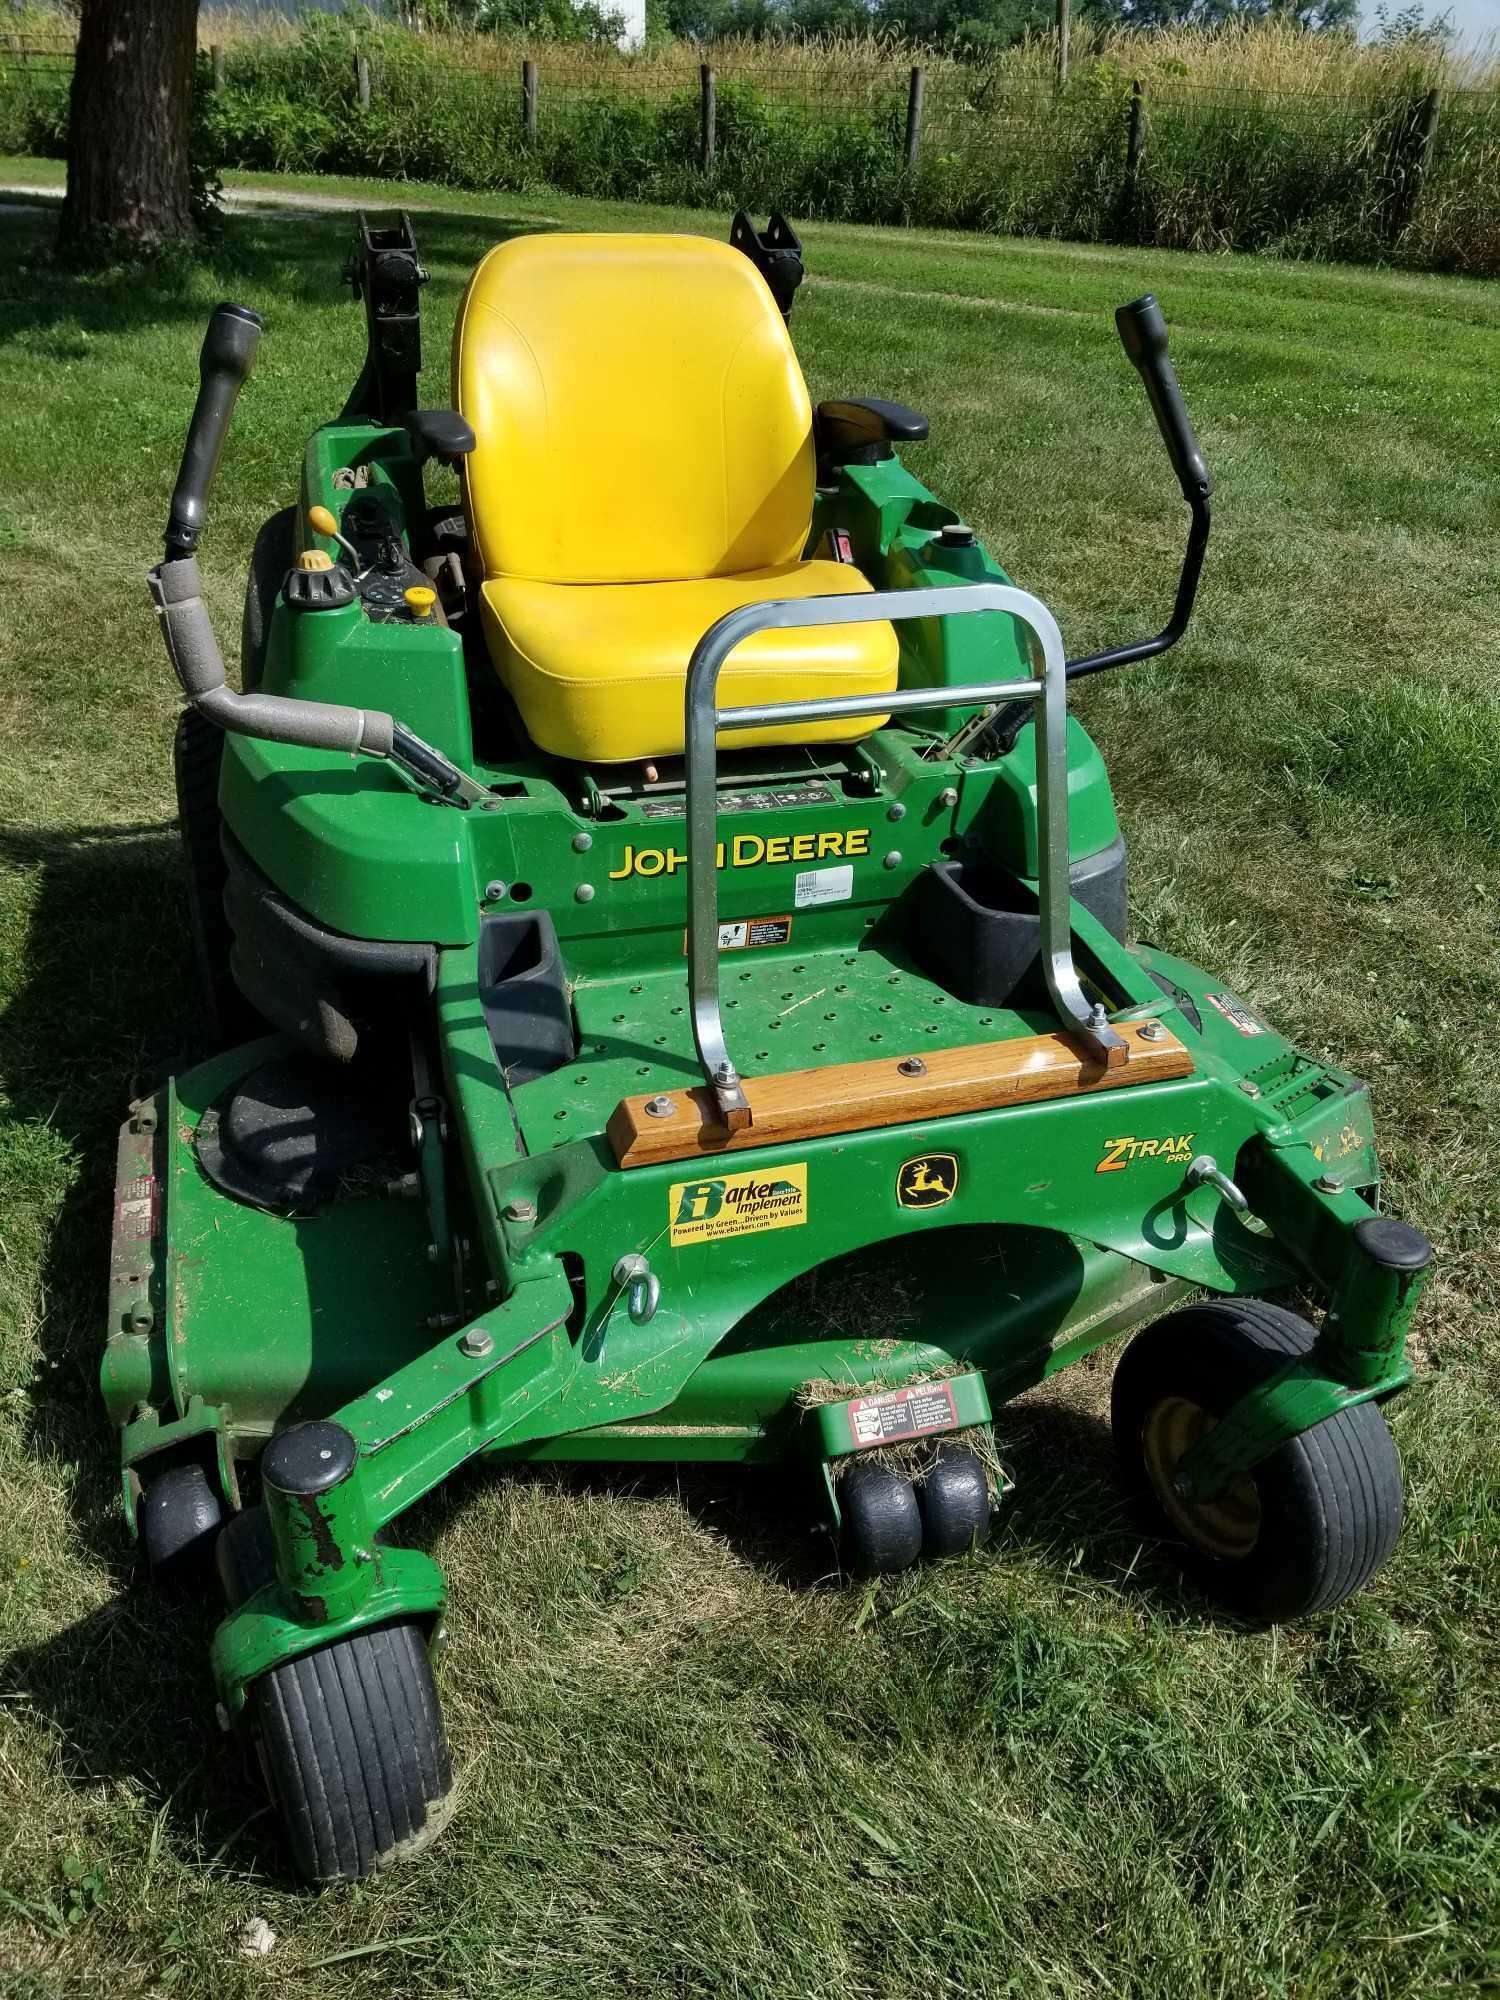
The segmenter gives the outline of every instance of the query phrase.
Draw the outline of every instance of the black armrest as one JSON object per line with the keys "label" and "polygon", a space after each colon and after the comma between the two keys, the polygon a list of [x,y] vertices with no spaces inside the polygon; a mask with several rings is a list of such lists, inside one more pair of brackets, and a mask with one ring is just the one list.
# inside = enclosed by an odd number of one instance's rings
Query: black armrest
{"label": "black armrest", "polygon": [[930,431],[926,417],[902,404],[876,399],[827,400],[816,407],[814,419],[815,438],[819,460],[829,465],[857,462],[870,463],[890,456],[892,443],[925,441]]}
{"label": "black armrest", "polygon": [[472,426],[455,410],[414,410],[405,417],[405,425],[419,464],[434,457],[449,467],[475,449],[476,441]]}

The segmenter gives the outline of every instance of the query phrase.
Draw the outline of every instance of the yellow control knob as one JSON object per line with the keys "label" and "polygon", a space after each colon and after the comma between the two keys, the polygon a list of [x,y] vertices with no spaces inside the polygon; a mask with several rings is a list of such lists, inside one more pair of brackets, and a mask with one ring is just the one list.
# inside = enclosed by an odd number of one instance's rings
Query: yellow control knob
{"label": "yellow control knob", "polygon": [[406,588],[404,592],[404,601],[413,618],[418,621],[425,621],[432,617],[437,595],[433,587],[414,585]]}
{"label": "yellow control knob", "polygon": [[304,572],[318,572],[331,570],[334,566],[333,559],[324,551],[315,547],[302,551],[297,559],[297,568]]}
{"label": "yellow control knob", "polygon": [[336,537],[339,533],[337,520],[330,510],[320,505],[315,505],[308,509],[307,520],[316,532],[327,537]]}

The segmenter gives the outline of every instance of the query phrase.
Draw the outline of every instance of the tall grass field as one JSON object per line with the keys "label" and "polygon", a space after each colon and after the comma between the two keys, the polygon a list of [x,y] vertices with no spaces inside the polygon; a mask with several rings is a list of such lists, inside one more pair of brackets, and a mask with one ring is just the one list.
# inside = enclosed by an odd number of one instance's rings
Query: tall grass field
{"label": "tall grass field", "polygon": [[[355,219],[313,201],[411,206],[426,268],[424,402],[446,404],[448,335],[466,275],[506,233],[551,227],[726,232],[727,214],[342,181],[309,184],[249,176],[208,263],[76,278],[47,259],[52,214],[9,197],[0,222],[0,575],[0,1993],[8,2000],[1178,2000],[1480,2000],[1500,1988],[1500,1200],[1497,1189],[1500,860],[1499,293],[1461,278],[813,223],[792,330],[814,396],[883,394],[925,410],[932,436],[908,461],[1055,610],[1074,654],[1155,630],[1171,601],[1185,514],[1110,308],[1155,289],[1218,492],[1199,612],[1177,651],[1079,685],[1075,706],[1108,758],[1130,847],[1133,933],[1209,966],[1306,1049],[1370,1079],[1391,1208],[1431,1234],[1440,1256],[1414,1335],[1415,1384],[1389,1407],[1407,1490],[1407,1528],[1391,1565],[1350,1605],[1301,1627],[1254,1634],[1217,1617],[1123,1504],[1104,1421],[1112,1350],[999,1412],[1000,1445],[1018,1480],[986,1551],[865,1587],[843,1582],[801,1488],[766,1470],[471,1469],[402,1520],[402,1536],[440,1561],[453,1593],[440,1685],[458,1772],[458,1810],[437,1844],[387,1876],[318,1897],[292,1884],[255,1771],[213,1724],[208,1605],[168,1603],[133,1575],[114,1444],[98,1401],[116,1131],[130,1096],[207,1053],[193,987],[169,747],[179,702],[147,600],[209,309],[226,296],[261,309],[267,329],[226,449],[201,557],[213,617],[230,640],[257,525],[293,497],[306,434],[339,408],[361,361],[364,317],[337,281]],[[828,1300],[841,1332],[920,1325],[920,1298]],[[2,161],[0,179],[58,187],[55,163]]]}
{"label": "tall grass field", "polygon": [[[220,168],[390,175],[485,191],[561,190],[598,198],[779,207],[790,215],[1379,262],[1491,276],[1500,275],[1500,74],[1489,56],[1460,57],[1421,37],[1376,47],[1274,21],[1227,32],[1076,33],[1068,87],[1055,89],[1055,44],[1046,36],[979,63],[866,40],[716,43],[717,145],[711,170],[701,160],[699,48],[673,41],[650,42],[640,53],[454,32],[414,33],[361,10],[288,22],[205,9],[201,23],[201,154]],[[66,146],[69,17],[45,9],[16,16],[0,42],[0,149],[60,155]],[[908,75],[914,61],[924,68],[926,110],[916,163],[905,156]],[[536,138],[522,127],[519,72],[526,56],[539,64]],[[1130,139],[1132,86],[1144,89],[1133,166]],[[355,53],[367,66],[371,101],[360,101]],[[206,51],[223,50],[221,89]],[[1429,130],[1428,93],[1437,90],[1437,124]]]}

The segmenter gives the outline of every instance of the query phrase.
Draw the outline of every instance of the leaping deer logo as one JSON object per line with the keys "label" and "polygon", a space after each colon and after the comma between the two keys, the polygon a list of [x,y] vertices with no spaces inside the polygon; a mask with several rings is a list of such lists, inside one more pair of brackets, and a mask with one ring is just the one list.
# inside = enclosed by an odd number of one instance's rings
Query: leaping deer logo
{"label": "leaping deer logo", "polygon": [[937,1206],[952,1198],[958,1185],[958,1163],[955,1156],[947,1154],[927,1154],[905,1161],[898,1174],[896,1192],[899,1205],[911,1208],[924,1208]]}

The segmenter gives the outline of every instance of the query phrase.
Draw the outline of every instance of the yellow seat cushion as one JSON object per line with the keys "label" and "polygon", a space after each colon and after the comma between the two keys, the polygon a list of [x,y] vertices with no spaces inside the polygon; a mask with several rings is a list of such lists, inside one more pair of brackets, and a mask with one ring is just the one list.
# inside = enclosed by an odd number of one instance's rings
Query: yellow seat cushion
{"label": "yellow seat cushion", "polygon": [[787,330],[765,281],[742,252],[726,244],[692,236],[558,233],[515,238],[489,252],[470,279],[454,328],[454,401],[476,434],[463,472],[476,551],[485,575],[517,575],[555,582],[649,582],[745,572],[801,557],[809,534],[815,477],[811,404]]}
{"label": "yellow seat cushion", "polygon": [[[553,755],[588,762],[608,762],[680,754],[684,748],[683,717],[686,667],[696,643],[715,620],[744,604],[772,599],[862,593],[872,588],[857,569],[829,560],[766,566],[743,574],[664,582],[605,585],[561,584],[514,577],[493,578],[482,586],[483,621],[491,653],[535,743]],[[897,685],[898,647],[893,627],[884,621],[754,634],[729,655],[719,676],[718,706],[892,691]],[[886,719],[877,711],[866,720],[733,733],[737,746],[855,740]]]}
{"label": "yellow seat cushion", "polygon": [[[740,250],[698,236],[554,234],[517,238],[488,253],[473,274],[456,322],[453,355],[454,401],[476,432],[463,476],[489,649],[533,741],[553,755],[609,763],[682,752],[684,675],[694,644],[719,616],[750,601],[869,590],[851,566],[802,559],[811,533],[815,473],[811,402],[784,322],[764,279]],[[721,674],[720,706],[832,694],[887,694],[897,685],[897,642],[889,624],[759,634],[734,653]],[[736,739],[756,744],[856,740],[886,718],[790,728]]]}

